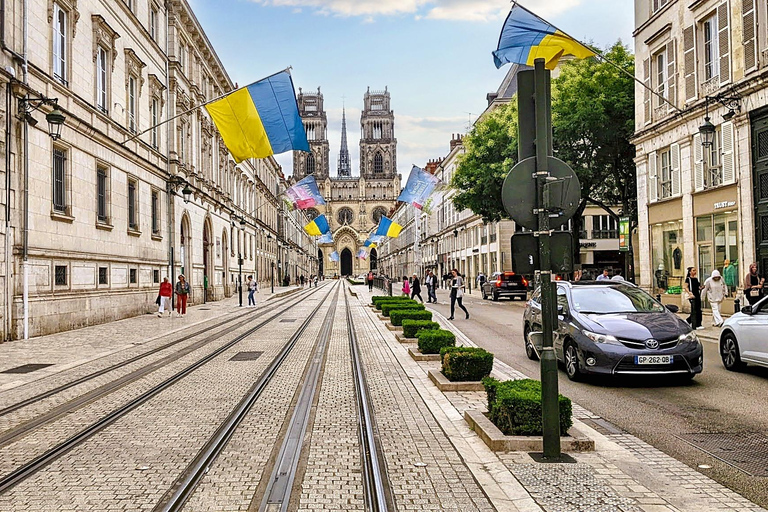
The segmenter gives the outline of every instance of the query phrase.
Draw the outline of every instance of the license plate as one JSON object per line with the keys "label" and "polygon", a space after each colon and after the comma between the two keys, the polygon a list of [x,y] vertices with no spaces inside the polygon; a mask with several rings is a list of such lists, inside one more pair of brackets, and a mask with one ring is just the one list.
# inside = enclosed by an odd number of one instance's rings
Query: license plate
{"label": "license plate", "polygon": [[635,364],[640,365],[650,365],[669,364],[673,364],[673,355],[653,355],[651,356],[635,356]]}

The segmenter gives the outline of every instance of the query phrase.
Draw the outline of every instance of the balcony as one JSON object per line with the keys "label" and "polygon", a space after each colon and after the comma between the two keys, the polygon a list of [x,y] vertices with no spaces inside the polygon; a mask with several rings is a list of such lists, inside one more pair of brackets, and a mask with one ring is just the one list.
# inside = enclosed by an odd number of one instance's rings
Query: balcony
{"label": "balcony", "polygon": [[701,84],[701,92],[703,96],[714,95],[715,92],[720,89],[720,79],[719,75],[715,75]]}

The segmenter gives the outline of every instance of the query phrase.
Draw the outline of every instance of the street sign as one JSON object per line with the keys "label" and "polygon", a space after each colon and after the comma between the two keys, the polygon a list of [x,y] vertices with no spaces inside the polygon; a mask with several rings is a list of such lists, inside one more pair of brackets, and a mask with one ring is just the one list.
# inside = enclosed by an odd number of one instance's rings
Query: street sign
{"label": "street sign", "polygon": [[[516,274],[531,275],[537,270],[541,270],[539,256],[538,238],[531,233],[515,233],[511,238],[512,269]],[[551,234],[551,271],[556,274],[566,274],[573,271],[573,240],[570,232],[558,231]]]}
{"label": "street sign", "polygon": [[630,217],[621,217],[619,221],[619,250],[622,252],[629,252],[629,231]]}
{"label": "street sign", "polygon": [[[505,210],[517,224],[531,230],[538,230],[538,215],[534,213],[535,201],[537,194],[537,181],[533,178],[536,171],[536,157],[530,157],[516,164],[505,179],[502,188],[502,201]],[[581,193],[579,180],[574,171],[564,162],[550,155],[547,159],[550,175],[553,179],[545,185],[545,199],[549,204],[545,205],[553,214],[558,213],[559,217],[549,220],[554,225],[560,225],[565,223],[575,214],[581,200]]]}

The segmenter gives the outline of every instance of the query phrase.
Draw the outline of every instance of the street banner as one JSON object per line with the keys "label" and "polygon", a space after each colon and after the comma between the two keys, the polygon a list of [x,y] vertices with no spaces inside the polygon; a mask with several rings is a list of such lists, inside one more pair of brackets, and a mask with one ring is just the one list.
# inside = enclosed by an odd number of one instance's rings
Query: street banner
{"label": "street banner", "polygon": [[409,203],[419,209],[421,209],[440,180],[435,176],[414,165],[407,181],[406,185],[398,198],[398,201]]}
{"label": "street banner", "polygon": [[310,175],[304,178],[288,189],[285,194],[289,199],[295,209],[304,209],[311,208],[317,205],[325,205],[326,203],[319,191],[317,183],[314,177]]}
{"label": "street banner", "polygon": [[630,221],[629,217],[621,217],[619,221],[619,251],[624,252],[629,252],[629,235],[630,237],[629,228]]}

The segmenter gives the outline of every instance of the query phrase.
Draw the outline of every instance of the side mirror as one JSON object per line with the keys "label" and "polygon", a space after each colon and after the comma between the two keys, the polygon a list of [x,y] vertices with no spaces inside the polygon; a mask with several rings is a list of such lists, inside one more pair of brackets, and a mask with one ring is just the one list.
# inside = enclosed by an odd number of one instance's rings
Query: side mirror
{"label": "side mirror", "polygon": [[741,308],[741,313],[747,314],[748,315],[752,315],[753,312],[752,307],[753,306],[749,305]]}
{"label": "side mirror", "polygon": [[665,306],[667,310],[671,312],[672,313],[678,313],[679,309],[680,308],[676,305],[672,304],[666,304]]}

